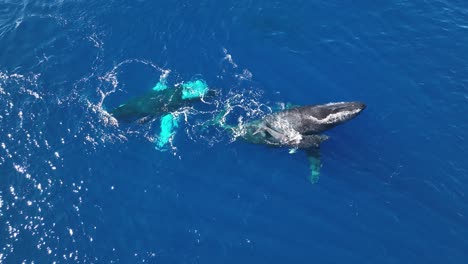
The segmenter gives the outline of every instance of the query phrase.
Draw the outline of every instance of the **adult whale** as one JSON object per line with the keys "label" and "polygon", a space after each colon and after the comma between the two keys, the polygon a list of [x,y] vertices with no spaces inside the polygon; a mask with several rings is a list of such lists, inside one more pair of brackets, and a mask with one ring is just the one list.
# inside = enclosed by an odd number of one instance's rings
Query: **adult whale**
{"label": "adult whale", "polygon": [[203,101],[205,97],[217,95],[215,91],[209,89],[205,81],[199,79],[183,83],[172,88],[168,87],[166,81],[163,79],[154,86],[151,90],[140,96],[132,98],[114,109],[109,113],[120,122],[126,123],[131,122],[143,123],[160,117],[160,130],[159,135],[155,137],[156,149],[165,150],[167,144],[171,141],[175,134],[174,130],[178,127],[178,116],[176,112],[184,107],[190,106],[197,102]]}
{"label": "adult whale", "polygon": [[126,102],[117,107],[110,112],[118,121],[125,122],[135,122],[142,123],[147,121],[173,112],[184,107],[193,105],[195,102],[199,102],[206,96],[212,96],[217,93],[213,90],[209,90],[207,84],[202,80],[197,80],[193,81],[187,82],[170,89],[165,83],[158,83],[154,88],[142,95],[130,99]]}
{"label": "adult whale", "polygon": [[241,129],[239,133],[244,140],[251,143],[260,144],[277,147],[288,147],[294,150],[305,149],[310,163],[311,174],[310,177],[311,182],[317,182],[319,175],[321,166],[319,148],[321,143],[329,138],[325,135],[319,134],[356,117],[366,108],[365,104],[360,102],[341,102],[319,105],[299,106],[270,114],[261,119],[246,123]]}

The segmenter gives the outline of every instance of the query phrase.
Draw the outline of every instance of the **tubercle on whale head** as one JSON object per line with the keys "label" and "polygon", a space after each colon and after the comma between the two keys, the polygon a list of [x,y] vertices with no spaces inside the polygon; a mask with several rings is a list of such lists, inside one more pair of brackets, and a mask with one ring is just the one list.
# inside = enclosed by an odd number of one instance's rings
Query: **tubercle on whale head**
{"label": "tubercle on whale head", "polygon": [[334,107],[333,113],[344,116],[343,117],[343,122],[345,122],[356,117],[358,115],[366,108],[365,104],[361,102],[342,102],[344,103],[339,103],[335,105],[335,109]]}
{"label": "tubercle on whale head", "polygon": [[309,120],[317,124],[327,125],[326,124],[335,126],[343,123],[349,120],[354,118],[362,112],[366,107],[365,103],[359,102],[338,102],[336,103],[330,103],[322,105],[314,105],[301,107],[303,114],[307,116]]}
{"label": "tubercle on whale head", "polygon": [[335,113],[339,111],[359,111],[359,112],[365,109],[366,107],[365,103],[355,101],[353,102],[334,102],[323,105],[321,105],[325,108],[331,109]]}

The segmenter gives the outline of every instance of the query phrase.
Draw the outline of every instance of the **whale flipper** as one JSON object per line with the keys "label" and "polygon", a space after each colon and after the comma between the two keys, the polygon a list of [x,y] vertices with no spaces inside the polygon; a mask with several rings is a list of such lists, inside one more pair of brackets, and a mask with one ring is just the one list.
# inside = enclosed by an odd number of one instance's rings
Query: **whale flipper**
{"label": "whale flipper", "polygon": [[155,140],[156,145],[156,149],[163,151],[167,149],[165,148],[167,144],[171,142],[171,141],[175,135],[174,129],[175,130],[178,126],[178,117],[172,113],[169,113],[162,117],[160,121],[160,131],[159,136],[156,137],[156,142]]}
{"label": "whale flipper", "polygon": [[306,149],[306,152],[309,163],[310,172],[309,179],[312,184],[316,183],[318,181],[320,174],[321,164],[320,153],[319,148],[308,148],[310,149]]}

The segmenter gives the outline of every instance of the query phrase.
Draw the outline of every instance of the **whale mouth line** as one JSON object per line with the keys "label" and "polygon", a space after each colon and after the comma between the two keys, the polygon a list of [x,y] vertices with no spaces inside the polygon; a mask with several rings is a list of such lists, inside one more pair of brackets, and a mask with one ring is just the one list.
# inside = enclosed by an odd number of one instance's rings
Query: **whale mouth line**
{"label": "whale mouth line", "polygon": [[311,115],[307,116],[307,118],[319,124],[330,124],[338,122],[344,121],[356,115],[362,111],[362,109],[358,108],[356,108],[358,109],[341,111],[336,113],[332,113],[321,119],[315,117]]}

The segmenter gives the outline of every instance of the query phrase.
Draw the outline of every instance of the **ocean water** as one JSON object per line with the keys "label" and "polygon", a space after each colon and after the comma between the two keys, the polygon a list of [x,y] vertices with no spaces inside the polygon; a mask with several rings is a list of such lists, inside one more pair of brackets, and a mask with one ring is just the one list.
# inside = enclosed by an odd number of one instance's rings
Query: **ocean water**
{"label": "ocean water", "polygon": [[[0,263],[385,263],[468,263],[468,2],[455,0],[419,1],[308,1],[304,0],[262,1],[169,0],[165,1],[87,1],[1,0],[0,5]],[[368,108],[357,118],[326,133],[331,138],[321,146],[323,168],[317,184],[308,183],[308,165],[305,153],[288,154],[288,150],[247,144],[215,129],[201,130],[200,123],[209,119],[213,107],[232,107],[228,122],[236,122],[262,116],[281,104],[289,103],[301,105],[354,100],[366,102]],[[173,84],[201,77],[221,94],[215,102],[200,104],[180,114],[184,117],[168,151],[157,151],[153,142],[159,128],[157,119],[145,124],[117,124],[107,112],[126,99],[150,89],[163,75]]]}

